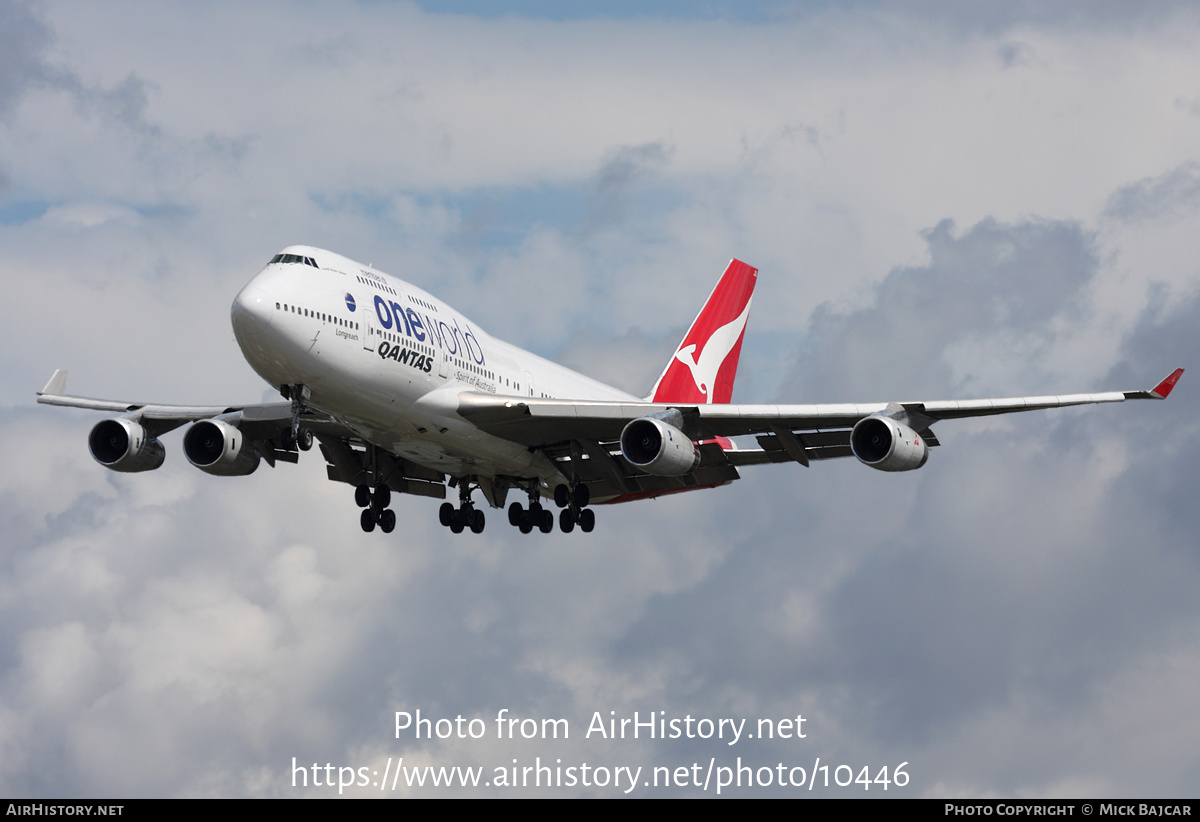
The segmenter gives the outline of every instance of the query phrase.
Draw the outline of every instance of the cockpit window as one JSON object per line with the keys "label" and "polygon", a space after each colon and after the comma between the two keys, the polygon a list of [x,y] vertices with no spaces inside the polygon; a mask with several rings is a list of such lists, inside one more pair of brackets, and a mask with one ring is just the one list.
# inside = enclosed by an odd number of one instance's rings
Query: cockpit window
{"label": "cockpit window", "polygon": [[318,269],[319,267],[313,258],[294,254],[277,254],[271,259],[269,264],[282,263],[280,264],[297,263],[308,265]]}

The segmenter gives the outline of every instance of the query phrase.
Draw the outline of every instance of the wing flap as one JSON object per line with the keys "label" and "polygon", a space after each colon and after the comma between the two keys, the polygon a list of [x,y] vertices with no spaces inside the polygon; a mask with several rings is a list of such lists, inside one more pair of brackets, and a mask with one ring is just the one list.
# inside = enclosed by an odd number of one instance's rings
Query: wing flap
{"label": "wing flap", "polygon": [[588,482],[589,488],[597,504],[621,502],[642,498],[650,498],[680,491],[723,485],[738,479],[739,475],[733,464],[725,464],[706,468],[702,466],[687,475],[676,477],[664,477],[644,474],[628,477],[622,487],[618,489],[604,482]]}
{"label": "wing flap", "polygon": [[326,469],[328,478],[332,481],[356,485],[375,485],[377,475],[395,492],[444,499],[447,495],[444,475],[356,439],[329,433],[317,433],[320,449],[327,462]]}

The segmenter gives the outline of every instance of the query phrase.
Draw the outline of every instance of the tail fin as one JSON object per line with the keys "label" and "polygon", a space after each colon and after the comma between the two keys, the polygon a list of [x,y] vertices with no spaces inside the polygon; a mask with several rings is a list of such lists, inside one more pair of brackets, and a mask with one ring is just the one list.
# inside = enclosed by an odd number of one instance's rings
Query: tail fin
{"label": "tail fin", "polygon": [[664,402],[698,404],[730,402],[744,333],[758,270],[734,258],[730,263],[658,380],[649,398],[652,402]]}

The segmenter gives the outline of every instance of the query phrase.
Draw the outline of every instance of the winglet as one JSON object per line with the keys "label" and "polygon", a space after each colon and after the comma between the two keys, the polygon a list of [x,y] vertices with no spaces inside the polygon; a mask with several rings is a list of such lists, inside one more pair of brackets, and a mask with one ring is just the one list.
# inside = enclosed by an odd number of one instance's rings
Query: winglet
{"label": "winglet", "polygon": [[1151,394],[1160,399],[1165,399],[1171,392],[1180,378],[1185,369],[1177,368],[1150,391]]}
{"label": "winglet", "polygon": [[55,371],[53,375],[46,385],[37,395],[52,395],[56,396],[65,394],[67,375],[67,371],[60,369]]}

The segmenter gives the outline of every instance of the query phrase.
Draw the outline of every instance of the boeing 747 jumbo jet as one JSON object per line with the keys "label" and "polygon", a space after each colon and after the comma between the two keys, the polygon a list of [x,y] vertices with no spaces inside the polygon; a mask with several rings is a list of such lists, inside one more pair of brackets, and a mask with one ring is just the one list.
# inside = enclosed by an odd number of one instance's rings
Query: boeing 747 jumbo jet
{"label": "boeing 747 jumbo jet", "polygon": [[[758,270],[733,259],[647,397],[640,399],[498,340],[443,302],[414,286],[333,253],[296,245],[276,255],[232,302],[232,324],[239,346],[253,369],[281,393],[286,402],[224,406],[184,406],[90,399],[66,394],[67,372],[58,370],[39,394],[38,402],[120,414],[95,425],[88,436],[91,454],[103,466],[122,473],[154,470],[165,462],[161,435],[187,423],[182,450],[195,467],[218,476],[249,475],[262,463],[295,462],[318,441],[329,479],[354,485],[362,530],[392,532],[397,518],[390,506],[392,492],[446,500],[448,488],[457,490],[458,504],[442,503],[440,521],[456,533],[484,531],[485,513],[472,500],[477,489],[492,508],[503,508],[511,491],[522,497],[508,506],[508,521],[524,533],[553,531],[554,515],[541,499],[554,499],[562,532],[594,529],[593,504],[622,502],[731,483],[743,466],[852,456],[877,471],[908,471],[922,467],[938,441],[930,426],[942,420],[1084,404],[1166,398],[1184,371],[1179,368],[1150,390],[998,399],[805,405],[743,405],[729,402]],[[756,436],[758,448],[736,448],[729,437]]]}

